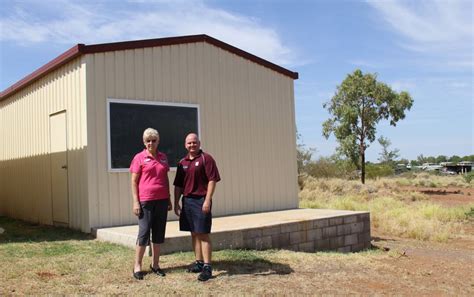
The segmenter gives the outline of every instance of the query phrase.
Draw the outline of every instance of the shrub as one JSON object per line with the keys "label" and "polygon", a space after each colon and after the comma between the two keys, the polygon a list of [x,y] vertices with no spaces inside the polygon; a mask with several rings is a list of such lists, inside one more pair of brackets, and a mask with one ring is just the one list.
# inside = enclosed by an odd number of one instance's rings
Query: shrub
{"label": "shrub", "polygon": [[313,177],[318,178],[332,178],[336,177],[343,178],[350,178],[351,174],[355,169],[348,161],[342,160],[336,160],[336,162],[333,158],[321,157],[318,159],[310,162],[306,165],[305,170],[307,174]]}
{"label": "shrub", "polygon": [[388,165],[374,164],[367,164],[366,167],[366,177],[369,179],[373,179],[381,177],[390,176],[394,174],[394,171],[392,167]]}
{"label": "shrub", "polygon": [[471,171],[463,175],[463,177],[466,182],[466,183],[470,184],[471,182],[474,178],[474,171]]}

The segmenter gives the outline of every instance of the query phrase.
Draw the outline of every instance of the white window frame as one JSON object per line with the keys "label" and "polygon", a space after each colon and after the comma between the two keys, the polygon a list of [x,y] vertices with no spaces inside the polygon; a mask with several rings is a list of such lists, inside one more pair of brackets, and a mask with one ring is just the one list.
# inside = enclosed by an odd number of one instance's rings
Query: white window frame
{"label": "white window frame", "polygon": [[[110,103],[129,104],[154,105],[164,106],[183,107],[189,107],[197,109],[197,130],[198,135],[201,135],[200,131],[201,127],[200,122],[200,108],[199,104],[180,103],[172,102],[149,101],[141,100],[122,99],[112,98],[107,98],[106,103],[107,117],[106,121],[107,129],[107,148],[108,168],[108,172],[115,173],[129,172],[129,168],[112,168],[111,163],[111,146],[110,115]],[[177,167],[170,167],[170,171],[176,171]],[[183,141],[184,144],[184,138]]]}

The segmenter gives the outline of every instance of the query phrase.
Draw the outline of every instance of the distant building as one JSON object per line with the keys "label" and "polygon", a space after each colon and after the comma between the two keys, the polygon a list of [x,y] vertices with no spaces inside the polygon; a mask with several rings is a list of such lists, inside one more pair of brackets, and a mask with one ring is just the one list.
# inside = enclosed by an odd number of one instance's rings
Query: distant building
{"label": "distant building", "polygon": [[442,167],[442,166],[436,163],[423,163],[421,168],[426,171],[439,171]]}

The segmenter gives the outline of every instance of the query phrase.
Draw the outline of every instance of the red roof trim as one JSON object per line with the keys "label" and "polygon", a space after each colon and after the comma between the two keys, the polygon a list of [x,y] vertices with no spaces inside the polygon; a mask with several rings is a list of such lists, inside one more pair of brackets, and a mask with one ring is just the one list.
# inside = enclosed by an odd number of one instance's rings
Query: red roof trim
{"label": "red roof trim", "polygon": [[211,37],[204,34],[205,41],[216,46],[233,53],[244,58],[266,67],[294,79],[298,79],[298,72],[293,72],[287,69],[272,63],[268,61],[249,53],[233,46]]}
{"label": "red roof trim", "polygon": [[114,51],[141,48],[161,46],[201,42],[206,42],[215,46],[223,49],[268,68],[294,79],[298,79],[298,73],[289,70],[237,48],[233,46],[204,34],[202,35],[196,35],[176,37],[142,40],[100,44],[90,45],[78,44],[35,71],[1,92],[0,97],[1,101],[19,91],[30,84],[82,54]]}
{"label": "red roof trim", "polygon": [[6,89],[0,93],[0,101],[4,100],[8,96],[13,94],[49,73],[75,58],[81,55],[81,49],[85,46],[82,44],[77,44],[62,54],[41,67]]}
{"label": "red roof trim", "polygon": [[133,49],[151,47],[172,45],[201,42],[204,41],[204,35],[195,35],[191,36],[171,37],[166,38],[152,39],[120,42],[90,45],[85,45],[84,53],[96,53],[113,51]]}

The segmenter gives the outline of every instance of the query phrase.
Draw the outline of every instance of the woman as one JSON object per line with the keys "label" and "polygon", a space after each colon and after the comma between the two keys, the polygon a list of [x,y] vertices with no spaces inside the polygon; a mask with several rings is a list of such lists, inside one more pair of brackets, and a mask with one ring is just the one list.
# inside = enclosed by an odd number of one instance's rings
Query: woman
{"label": "woman", "polygon": [[166,224],[167,220],[167,212],[172,209],[170,195],[168,175],[169,167],[166,155],[158,151],[159,137],[158,131],[152,128],[147,128],[143,134],[143,141],[145,148],[142,152],[136,154],[132,161],[130,166],[132,194],[133,198],[133,212],[138,218],[139,231],[138,234],[133,275],[135,279],[142,280],[144,275],[142,271],[142,261],[146,247],[149,245],[151,229],[152,253],[153,259],[150,268],[152,272],[160,276],[165,276],[164,272],[159,266],[160,244],[164,242]]}

